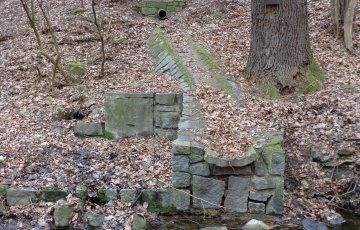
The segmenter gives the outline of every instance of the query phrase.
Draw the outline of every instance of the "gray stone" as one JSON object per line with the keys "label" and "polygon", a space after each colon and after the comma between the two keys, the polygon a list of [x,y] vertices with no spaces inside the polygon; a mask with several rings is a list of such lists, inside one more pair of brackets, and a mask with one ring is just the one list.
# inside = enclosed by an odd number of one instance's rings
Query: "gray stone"
{"label": "gray stone", "polygon": [[318,161],[323,162],[329,161],[333,158],[334,154],[331,150],[324,149],[320,147],[316,146],[315,146],[311,148],[311,156],[314,161]]}
{"label": "gray stone", "polygon": [[190,208],[190,190],[177,189],[173,189],[172,201],[174,206],[176,210],[182,211],[187,210]]}
{"label": "gray stone", "polygon": [[87,222],[90,228],[99,229],[101,229],[102,226],[105,218],[105,216],[101,214],[97,214],[97,213],[93,211],[89,211],[85,214],[87,221]]}
{"label": "gray stone", "polygon": [[255,161],[255,173],[256,175],[261,177],[265,176],[265,163],[261,157],[259,158]]}
{"label": "gray stone", "polygon": [[0,217],[4,215],[5,215],[6,211],[6,209],[3,203],[3,202],[0,201]]}
{"label": "gray stone", "polygon": [[272,194],[270,191],[264,190],[262,191],[251,191],[249,197],[249,199],[256,201],[265,202],[269,199]]}
{"label": "gray stone", "polygon": [[175,188],[185,188],[190,186],[190,175],[189,173],[177,172],[173,172],[173,181],[172,183]]}
{"label": "gray stone", "polygon": [[0,197],[4,197],[6,194],[6,192],[9,187],[9,185],[5,184],[0,184]]}
{"label": "gray stone", "polygon": [[254,219],[253,219],[249,221],[242,227],[242,230],[270,230],[270,227],[265,224],[264,222]]}
{"label": "gray stone", "polygon": [[77,197],[82,200],[86,200],[88,196],[88,188],[84,185],[77,185],[75,192],[76,193],[76,197]]}
{"label": "gray stone", "polygon": [[126,96],[124,95],[113,93],[107,93],[105,96],[105,136],[113,138],[122,138],[130,136],[140,136],[153,135],[154,131],[153,120],[154,120],[154,116],[153,112],[154,108],[153,98],[151,97],[145,98],[141,97],[139,98],[134,95],[130,98],[122,98]]}
{"label": "gray stone", "polygon": [[275,184],[271,177],[260,177],[254,176],[252,179],[252,185],[254,189],[259,190],[271,189],[275,188]]}
{"label": "gray stone", "polygon": [[[196,208],[219,208],[221,204],[222,198],[224,194],[225,187],[225,183],[224,181],[208,178],[198,176],[194,175],[193,178],[192,182],[193,200],[193,206]],[[196,199],[199,198],[201,199]]]}
{"label": "gray stone", "polygon": [[230,176],[228,182],[228,189],[224,204],[226,209],[227,210],[237,212],[247,212],[247,207],[249,192],[250,178],[246,177],[240,177]]}
{"label": "gray stone", "polygon": [[172,170],[175,172],[188,172],[189,170],[190,163],[189,162],[189,157],[184,155],[174,155],[172,159]]}
{"label": "gray stone", "polygon": [[342,224],[346,222],[344,218],[339,213],[335,212],[325,211],[323,214],[325,223],[332,226],[337,226]]}
{"label": "gray stone", "polygon": [[156,65],[155,72],[161,72],[159,71],[163,68],[169,63],[173,61],[173,58],[169,55],[170,56],[166,56],[157,66]]}
{"label": "gray stone", "polygon": [[177,104],[177,100],[179,96],[181,96],[180,94],[166,93],[157,93],[155,96],[155,101],[157,104],[164,105],[172,105]]}
{"label": "gray stone", "polygon": [[133,202],[136,198],[138,196],[138,192],[134,189],[124,189],[120,190],[120,196],[122,201],[131,202]]}
{"label": "gray stone", "polygon": [[177,135],[178,133],[177,129],[167,129],[155,128],[155,135],[159,136],[158,137],[170,140],[174,140],[177,139]]}
{"label": "gray stone", "polygon": [[52,132],[57,133],[55,134],[62,135],[63,133],[63,127],[61,126],[54,126],[50,129],[52,129]]}
{"label": "gray stone", "polygon": [[338,151],[338,155],[341,156],[350,156],[355,154],[355,150],[353,149],[348,148],[345,148],[341,149]]}
{"label": "gray stone", "polygon": [[250,164],[256,160],[259,156],[256,152],[252,146],[248,147],[250,148],[243,154],[245,155],[240,158],[232,159],[225,159],[218,156],[217,153],[211,150],[207,150],[204,157],[205,161],[209,163],[209,164],[213,164],[217,166],[224,167],[242,167]]}
{"label": "gray stone", "polygon": [[76,136],[85,137],[103,136],[104,134],[103,129],[103,125],[100,123],[79,123],[81,124],[77,124],[73,129],[73,131]]}
{"label": "gray stone", "polygon": [[204,160],[204,156],[205,152],[204,147],[203,145],[197,142],[191,142],[190,151],[190,163],[194,163],[199,162]]}
{"label": "gray stone", "polygon": [[199,230],[228,230],[228,228],[223,226],[215,226],[213,227],[208,227],[202,228]]}
{"label": "gray stone", "polygon": [[272,175],[280,176],[284,176],[285,166],[285,156],[284,152],[276,152],[272,154],[272,162],[271,167],[269,171],[271,172],[268,172]]}
{"label": "gray stone", "polygon": [[146,219],[143,217],[137,214],[134,214],[132,220],[132,224],[131,229],[134,230],[145,230],[146,228],[147,222],[146,224]]}
{"label": "gray stone", "polygon": [[142,193],[141,198],[141,202],[154,203],[154,202],[157,203],[157,192],[154,190],[143,190]]}
{"label": "gray stone", "polygon": [[55,206],[54,211],[53,217],[54,219],[55,227],[60,228],[66,228],[70,226],[72,215],[72,207],[66,205],[63,205],[59,206]]}
{"label": "gray stone", "polygon": [[304,179],[302,179],[300,183],[301,183],[301,187],[305,190],[309,189],[310,187],[310,185],[308,181]]}
{"label": "gray stone", "polygon": [[252,175],[251,166],[239,167],[219,167],[215,165],[214,164],[211,168],[211,174],[214,175]]}
{"label": "gray stone", "polygon": [[158,205],[162,208],[166,208],[173,207],[173,190],[171,189],[163,189],[159,191],[157,195],[157,199]]}
{"label": "gray stone", "polygon": [[156,114],[162,112],[176,112],[180,114],[181,114],[181,106],[179,105],[166,106],[164,105],[160,106],[158,104],[155,108],[155,112]]}
{"label": "gray stone", "polygon": [[269,200],[266,207],[266,214],[277,215],[282,215],[284,211],[284,178],[280,177],[276,178],[272,178],[275,183],[276,188],[275,189],[273,195]]}
{"label": "gray stone", "polygon": [[328,229],[325,223],[315,220],[311,218],[306,218],[301,222],[303,230],[328,230]]}
{"label": "gray stone", "polygon": [[105,196],[107,201],[110,201],[117,200],[117,189],[105,189]]}
{"label": "gray stone", "polygon": [[174,155],[190,155],[190,148],[191,144],[190,141],[183,141],[178,139],[174,141],[172,145],[172,151]]}
{"label": "gray stone", "polygon": [[160,127],[164,129],[177,129],[180,118],[180,114],[177,112],[160,112],[156,114],[155,115],[155,126]]}
{"label": "gray stone", "polygon": [[208,176],[210,175],[210,171],[209,166],[208,164],[204,162],[199,162],[201,163],[196,163],[191,165],[189,170],[190,174],[198,175],[203,176]]}
{"label": "gray stone", "polygon": [[250,213],[263,214],[265,213],[265,203],[259,203],[253,202],[249,202],[248,205],[249,211]]}
{"label": "gray stone", "polygon": [[36,190],[30,189],[17,189],[9,188],[11,189],[7,189],[6,197],[7,203],[9,206],[22,205],[27,205],[35,202],[36,200]]}
{"label": "gray stone", "polygon": [[63,190],[55,189],[44,189],[40,191],[40,199],[46,202],[54,202],[61,199],[65,198],[68,194],[69,193]]}

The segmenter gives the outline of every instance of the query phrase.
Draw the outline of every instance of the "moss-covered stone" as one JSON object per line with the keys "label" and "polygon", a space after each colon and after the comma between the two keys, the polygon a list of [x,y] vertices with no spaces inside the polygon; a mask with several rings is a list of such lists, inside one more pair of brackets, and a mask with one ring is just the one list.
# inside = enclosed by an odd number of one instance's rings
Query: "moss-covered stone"
{"label": "moss-covered stone", "polygon": [[6,196],[7,204],[11,206],[20,205],[27,205],[32,203],[36,201],[36,190],[32,189],[17,189],[9,188],[8,190],[7,188]]}
{"label": "moss-covered stone", "polygon": [[274,82],[268,81],[264,81],[260,86],[261,91],[263,95],[267,98],[272,100],[279,99],[280,97],[280,93],[278,89],[276,87]]}
{"label": "moss-covered stone", "polygon": [[308,71],[305,76],[305,78],[303,82],[299,87],[302,93],[307,94],[312,94],[321,89],[322,85],[322,83],[321,83],[324,79],[324,74],[320,67],[318,63],[317,63],[313,60],[310,65]]}
{"label": "moss-covered stone", "polygon": [[60,199],[61,199],[65,198],[68,194],[67,192],[62,190],[57,189],[53,189],[47,188],[49,189],[44,189],[40,191],[40,199],[46,202],[54,202]]}
{"label": "moss-covered stone", "polygon": [[93,229],[101,229],[103,223],[105,218],[105,216],[101,214],[99,214],[93,211],[89,211],[85,214],[89,227]]}
{"label": "moss-covered stone", "polygon": [[70,206],[66,205],[62,205],[60,206],[56,206],[54,209],[54,215],[53,213],[54,223],[56,228],[66,228],[70,226],[72,215],[73,208]]}
{"label": "moss-covered stone", "polygon": [[132,220],[132,227],[131,225],[132,230],[145,230],[146,228],[147,222],[146,224],[146,219],[143,217],[137,214],[134,214]]}
{"label": "moss-covered stone", "polygon": [[84,76],[86,71],[86,66],[84,64],[78,63],[68,63],[66,66],[67,75],[71,80],[76,81],[80,80],[80,78]]}
{"label": "moss-covered stone", "polygon": [[86,200],[88,196],[88,188],[84,185],[78,185],[76,188],[76,197],[77,197],[82,200]]}
{"label": "moss-covered stone", "polygon": [[9,185],[5,184],[0,184],[0,197],[4,197],[6,194],[6,192],[9,187]]}

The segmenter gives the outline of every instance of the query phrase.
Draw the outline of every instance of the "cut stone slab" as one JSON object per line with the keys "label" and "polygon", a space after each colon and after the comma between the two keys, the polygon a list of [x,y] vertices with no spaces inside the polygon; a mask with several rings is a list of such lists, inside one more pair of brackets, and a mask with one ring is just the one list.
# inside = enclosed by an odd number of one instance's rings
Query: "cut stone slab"
{"label": "cut stone slab", "polygon": [[179,172],[173,172],[173,181],[172,183],[175,188],[186,188],[190,186],[190,175],[189,173]]}
{"label": "cut stone slab", "polygon": [[113,138],[122,138],[132,136],[149,136],[154,134],[154,128],[153,124],[154,116],[154,105],[153,94],[142,94],[143,97],[137,97],[140,95],[130,95],[133,97],[126,97],[120,93],[106,93],[105,96],[105,136],[110,136]]}
{"label": "cut stone slab", "polygon": [[273,180],[275,183],[276,187],[274,190],[273,196],[270,199],[267,204],[266,209],[266,214],[277,215],[282,215],[284,211],[284,178],[280,177],[276,177],[278,178],[273,178]]}
{"label": "cut stone slab", "polygon": [[252,185],[254,189],[259,190],[271,189],[275,188],[275,184],[272,178],[268,177],[260,177],[254,176],[252,179]]}
{"label": "cut stone slab", "polygon": [[177,129],[180,118],[180,114],[177,112],[160,112],[155,114],[155,126],[165,129]]}
{"label": "cut stone slab", "polygon": [[121,200],[128,202],[133,202],[136,198],[138,196],[138,192],[134,189],[122,189],[121,191],[120,189],[120,194]]}
{"label": "cut stone slab", "polygon": [[189,162],[189,157],[185,155],[174,155],[172,159],[172,170],[175,172],[188,172],[189,170],[190,163]]}
{"label": "cut stone slab", "polygon": [[155,101],[157,104],[164,105],[169,105],[182,104],[182,94],[164,93],[157,93],[155,96]]}
{"label": "cut stone slab", "polygon": [[177,139],[178,130],[176,129],[166,129],[156,128],[155,126],[155,135],[159,136],[158,137],[170,140],[174,140]]}
{"label": "cut stone slab", "polygon": [[159,191],[158,190],[157,197],[158,205],[162,208],[169,208],[173,207],[173,189],[163,189]]}
{"label": "cut stone slab", "polygon": [[272,162],[271,167],[269,171],[270,174],[273,175],[280,176],[284,176],[285,166],[285,153],[281,152],[277,152],[272,154]]}
{"label": "cut stone slab", "polygon": [[198,163],[192,164],[191,165],[189,169],[190,174],[202,176],[208,176],[210,175],[210,171],[208,163],[202,162]]}
{"label": "cut stone slab", "polygon": [[55,225],[55,227],[60,228],[66,228],[70,226],[72,216],[72,212],[73,210],[71,206],[63,205],[59,206],[57,206],[54,208],[54,212],[53,216]]}
{"label": "cut stone slab", "polygon": [[273,194],[269,191],[251,191],[249,197],[249,199],[256,201],[262,202],[266,202],[270,197]]}
{"label": "cut stone slab", "polygon": [[242,177],[230,176],[228,182],[228,189],[225,200],[224,205],[225,205],[225,209],[230,211],[237,212],[247,212],[247,206],[249,193],[250,179],[251,178],[246,177]]}
{"label": "cut stone slab", "polygon": [[46,202],[54,202],[61,199],[65,198],[68,194],[69,193],[63,190],[55,189],[45,189],[40,191],[40,199]]}
{"label": "cut stone slab", "polygon": [[137,214],[134,214],[132,220],[132,224],[131,229],[134,230],[145,230],[146,228],[147,222],[146,224],[146,219],[143,217]]}
{"label": "cut stone slab", "polygon": [[[208,178],[203,177],[194,175],[193,178],[192,182],[193,200],[193,206],[196,208],[219,208],[221,204],[222,198],[224,194],[225,188],[225,183],[224,181]],[[194,197],[197,197],[203,200],[200,200]]]}
{"label": "cut stone slab", "polygon": [[7,189],[6,197],[7,203],[9,206],[22,205],[27,205],[35,202],[36,200],[36,190],[32,189],[17,189],[9,188],[11,189]]}
{"label": "cut stone slab", "polygon": [[243,157],[234,159],[227,159],[219,157],[216,152],[215,152],[211,150],[207,149],[204,157],[205,161],[209,163],[209,164],[213,164],[220,167],[242,167],[250,164],[256,160],[259,156],[256,152],[254,148],[251,146],[245,153]]}
{"label": "cut stone slab", "polygon": [[79,123],[81,124],[77,124],[73,129],[73,131],[76,136],[83,137],[90,137],[103,136],[104,134],[104,128],[103,124],[99,123]]}
{"label": "cut stone slab", "polygon": [[249,211],[250,213],[263,214],[265,213],[265,203],[259,203],[253,202],[249,202],[248,205]]}
{"label": "cut stone slab", "polygon": [[190,208],[190,190],[178,189],[173,189],[172,196],[172,201],[174,206],[176,210],[182,211],[187,210]]}
{"label": "cut stone slab", "polygon": [[213,165],[211,168],[211,174],[214,175],[252,175],[251,166],[239,167],[220,167]]}
{"label": "cut stone slab", "polygon": [[102,226],[105,218],[105,216],[101,214],[97,214],[97,213],[93,211],[89,211],[85,214],[89,227],[97,229],[101,229]]}
{"label": "cut stone slab", "polygon": [[242,230],[270,230],[270,227],[265,224],[264,222],[254,219],[253,219],[249,221],[242,227]]}
{"label": "cut stone slab", "polygon": [[190,150],[191,142],[189,141],[184,141],[177,139],[172,144],[172,151],[174,155],[190,155],[191,151]]}
{"label": "cut stone slab", "polygon": [[203,145],[197,142],[191,142],[190,150],[190,154],[189,159],[190,157],[190,163],[194,163],[203,161],[204,159],[205,150]]}

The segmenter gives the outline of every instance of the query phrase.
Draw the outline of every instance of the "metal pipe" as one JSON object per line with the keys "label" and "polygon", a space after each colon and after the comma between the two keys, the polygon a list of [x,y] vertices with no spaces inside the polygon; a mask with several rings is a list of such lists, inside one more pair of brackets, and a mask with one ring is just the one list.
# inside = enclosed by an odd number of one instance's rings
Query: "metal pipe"
{"label": "metal pipe", "polygon": [[160,9],[157,11],[157,15],[160,20],[163,20],[167,18],[167,14],[166,10],[162,9]]}

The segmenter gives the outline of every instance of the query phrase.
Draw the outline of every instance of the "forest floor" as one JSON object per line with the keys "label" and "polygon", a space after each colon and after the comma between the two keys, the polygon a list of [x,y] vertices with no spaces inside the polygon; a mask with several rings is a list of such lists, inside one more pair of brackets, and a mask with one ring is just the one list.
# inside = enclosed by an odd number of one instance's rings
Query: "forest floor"
{"label": "forest floor", "polygon": [[[354,52],[346,51],[341,41],[334,38],[331,32],[329,1],[309,0],[309,23],[312,48],[315,58],[327,76],[321,90],[311,95],[294,95],[272,100],[264,98],[255,87],[242,77],[249,50],[251,18],[250,13],[250,0],[240,1],[233,0],[189,1],[186,9],[175,16],[163,21],[142,17],[133,10],[138,1],[102,1],[102,20],[105,30],[107,59],[105,76],[100,76],[100,44],[92,20],[90,1],[85,1],[85,11],[79,11],[79,1],[46,1],[63,57],[63,63],[78,62],[86,64],[87,72],[80,82],[64,85],[61,77],[57,76],[58,87],[52,91],[51,80],[52,72],[51,67],[38,53],[33,35],[19,1],[0,0],[0,12],[0,182],[9,184],[14,187],[54,187],[74,189],[77,184],[84,183],[93,189],[103,186],[122,188],[152,188],[169,187],[171,183],[171,142],[153,137],[149,138],[132,138],[116,141],[100,139],[81,139],[73,135],[72,128],[79,120],[60,120],[56,118],[59,112],[83,109],[100,111],[85,118],[86,122],[104,122],[103,93],[113,90],[132,92],[181,92],[178,82],[167,74],[161,75],[155,74],[148,52],[147,39],[155,25],[161,26],[180,53],[188,37],[207,48],[219,61],[223,74],[237,82],[241,91],[240,98],[247,106],[239,108],[221,92],[201,84],[193,94],[201,101],[206,119],[205,145],[218,151],[241,152],[252,140],[253,134],[249,130],[281,127],[286,130],[286,149],[285,218],[310,216],[319,217],[326,210],[344,204],[346,196],[340,196],[348,191],[350,182],[359,177],[360,159],[360,23],[357,18],[354,28]],[[144,211],[142,206],[132,210],[123,204],[117,203],[98,208],[108,216],[105,223],[107,227],[122,226],[132,213]],[[35,208],[11,208],[12,215],[32,216],[38,223],[46,223],[49,219],[49,205],[44,203]],[[326,171],[323,165],[313,161],[310,155],[310,148],[323,149],[334,157]],[[49,31],[38,12],[38,24],[47,48],[51,49]],[[339,166],[346,166],[347,177],[334,178]],[[349,202],[359,209],[359,196],[348,196]],[[342,157],[337,154],[343,148],[351,152],[350,156]],[[300,185],[305,181],[310,185],[307,190]],[[92,100],[91,108],[85,107]],[[72,203],[77,201],[69,198]]]}

